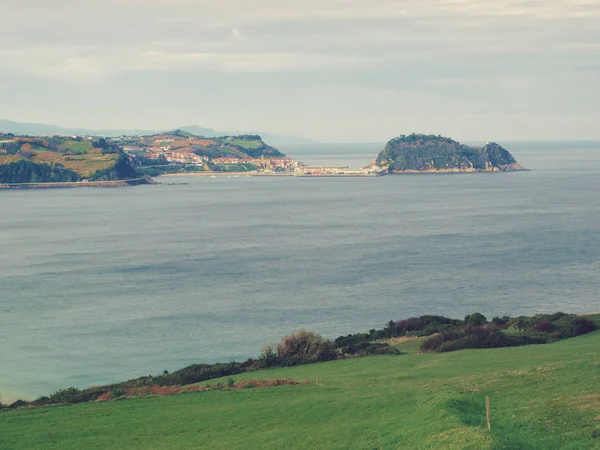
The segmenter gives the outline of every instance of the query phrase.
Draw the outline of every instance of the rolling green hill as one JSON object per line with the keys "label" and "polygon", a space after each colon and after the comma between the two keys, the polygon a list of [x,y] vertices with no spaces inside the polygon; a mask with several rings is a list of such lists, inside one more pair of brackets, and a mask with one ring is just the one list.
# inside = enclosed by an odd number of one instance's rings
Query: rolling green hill
{"label": "rolling green hill", "polygon": [[[545,345],[438,353],[417,353],[422,338],[400,339],[393,344],[406,354],[341,360],[237,375],[235,379],[291,379],[311,382],[307,385],[192,392],[168,397],[151,397],[88,403],[76,405],[17,409],[0,412],[0,448],[12,449],[151,448],[159,449],[198,448],[230,448],[261,449],[265,448],[464,449],[600,449],[600,330],[585,335]],[[485,426],[485,395],[491,398],[492,431]],[[600,323],[600,314],[592,319]]]}

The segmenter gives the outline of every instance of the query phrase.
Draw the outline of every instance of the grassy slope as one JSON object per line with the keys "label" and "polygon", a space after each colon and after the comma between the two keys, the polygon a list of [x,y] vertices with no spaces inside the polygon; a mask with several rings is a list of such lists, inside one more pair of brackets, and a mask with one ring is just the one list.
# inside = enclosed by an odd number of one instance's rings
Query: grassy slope
{"label": "grassy slope", "polygon": [[264,144],[260,141],[244,139],[234,139],[232,142],[233,145],[236,145],[246,149],[255,149],[259,147]]}
{"label": "grassy slope", "polygon": [[[348,360],[246,374],[235,378],[288,378],[313,381],[311,385],[248,390],[199,392],[164,398],[145,398],[70,406],[7,411],[0,414],[0,448],[61,448],[270,448],[309,448],[506,449],[600,449],[600,331],[549,345],[487,350],[472,350],[443,354],[417,354],[418,342],[397,344],[410,354]],[[485,395],[490,395],[492,403],[492,432],[485,428]],[[318,377],[322,385],[317,387],[314,382]]]}
{"label": "grassy slope", "polygon": [[[91,149],[91,144],[87,142],[66,141],[65,146],[68,147],[73,146],[77,154],[71,155],[66,155],[61,153],[43,149],[31,150],[34,155],[29,159],[36,164],[53,164],[58,163],[69,169],[73,170],[83,177],[87,177],[98,170],[103,170],[114,165],[118,155],[112,154],[102,155],[100,149]],[[11,163],[25,158],[18,155],[0,155],[0,165]],[[87,153],[80,153],[85,151]]]}

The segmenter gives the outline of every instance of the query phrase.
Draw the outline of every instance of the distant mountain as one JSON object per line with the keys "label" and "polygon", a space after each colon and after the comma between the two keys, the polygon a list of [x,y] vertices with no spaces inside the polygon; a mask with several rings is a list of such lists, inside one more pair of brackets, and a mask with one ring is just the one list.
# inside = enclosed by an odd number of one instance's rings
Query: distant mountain
{"label": "distant mountain", "polygon": [[26,135],[43,136],[62,135],[60,136],[73,135],[114,136],[129,135],[144,135],[156,132],[152,130],[124,129],[92,129],[67,127],[38,123],[34,123],[18,122],[0,119],[0,132],[7,133],[13,133],[17,135]]}
{"label": "distant mountain", "polygon": [[162,132],[172,131],[176,129],[188,132],[197,136],[212,137],[218,137],[244,135],[260,135],[265,142],[275,147],[279,146],[317,143],[317,141],[304,138],[286,136],[264,132],[246,131],[217,131],[211,128],[207,128],[194,125],[178,127],[170,129],[157,130],[137,129],[92,129],[67,127],[38,123],[26,123],[0,119],[0,132],[5,133],[13,133],[19,135],[49,136],[56,135],[81,135],[104,136],[117,136],[150,135]]}
{"label": "distant mountain", "polygon": [[[196,136],[213,137],[223,137],[231,134],[224,132],[219,132],[211,128],[207,128],[196,125],[190,125],[186,126],[179,127],[173,130],[179,130],[187,132],[192,134]],[[166,131],[173,131],[171,130],[163,130]],[[239,134],[244,134],[243,132]]]}
{"label": "distant mountain", "polygon": [[388,168],[390,173],[402,173],[425,172],[434,173],[457,172],[501,172],[525,170],[506,149],[495,143],[489,143],[482,147],[467,146],[449,138],[434,135],[412,134],[407,136],[403,135],[388,142],[377,158],[377,165]]}

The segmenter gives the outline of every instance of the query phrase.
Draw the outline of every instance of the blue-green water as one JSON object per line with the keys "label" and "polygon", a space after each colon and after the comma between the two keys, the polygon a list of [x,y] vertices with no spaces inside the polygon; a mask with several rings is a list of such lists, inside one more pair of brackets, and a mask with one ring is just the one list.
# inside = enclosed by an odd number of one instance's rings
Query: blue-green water
{"label": "blue-green water", "polygon": [[[5,400],[39,395],[72,385],[82,387],[174,370],[191,363],[256,357],[263,346],[301,327],[332,337],[382,326],[389,320],[425,313],[459,317],[476,310],[490,316],[562,310],[576,312],[599,310],[598,277],[600,270],[600,144],[553,144],[516,144],[509,146],[520,162],[534,171],[504,174],[390,176],[381,178],[163,178],[163,182],[184,184],[112,189],[74,189],[0,192],[0,393]],[[308,163],[368,164],[379,147],[365,145],[288,149],[290,155]]]}

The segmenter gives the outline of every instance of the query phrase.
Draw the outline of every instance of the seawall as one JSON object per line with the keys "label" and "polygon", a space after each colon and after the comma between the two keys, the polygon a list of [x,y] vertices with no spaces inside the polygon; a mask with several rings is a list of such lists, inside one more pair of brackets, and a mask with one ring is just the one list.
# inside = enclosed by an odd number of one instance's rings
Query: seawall
{"label": "seawall", "polygon": [[57,182],[35,183],[14,183],[0,184],[0,189],[39,189],[62,188],[98,187],[122,187],[149,184],[157,184],[151,177],[144,177],[135,179],[108,181],[98,181],[92,182],[88,181],[74,182]]}

